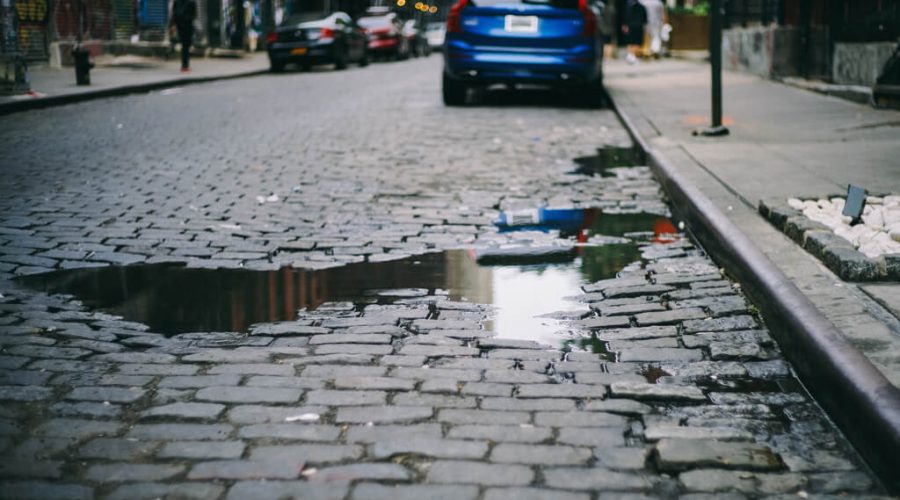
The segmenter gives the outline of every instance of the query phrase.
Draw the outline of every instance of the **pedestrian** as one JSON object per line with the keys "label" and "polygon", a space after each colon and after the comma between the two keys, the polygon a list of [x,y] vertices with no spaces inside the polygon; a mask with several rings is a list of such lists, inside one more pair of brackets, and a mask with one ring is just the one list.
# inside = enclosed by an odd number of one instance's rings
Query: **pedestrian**
{"label": "pedestrian", "polygon": [[194,22],[197,16],[197,7],[196,0],[173,0],[171,23],[177,30],[178,38],[181,44],[181,72],[186,73],[190,71],[190,50],[193,38],[194,30]]}
{"label": "pedestrian", "polygon": [[613,48],[617,43],[617,39],[616,2],[613,0],[609,0],[603,4],[603,9],[599,21],[599,25],[600,31],[603,36],[604,48],[604,59],[610,59],[614,55]]}
{"label": "pedestrian", "polygon": [[663,47],[663,27],[667,22],[666,9],[661,0],[640,0],[645,9],[647,15],[645,40],[643,42],[641,52],[646,57],[658,58],[662,55]]}
{"label": "pedestrian", "polygon": [[624,41],[628,48],[627,60],[633,64],[638,62],[638,56],[644,41],[644,29],[647,22],[647,12],[645,8],[639,0],[628,0],[626,6],[623,18],[622,32],[624,36]]}

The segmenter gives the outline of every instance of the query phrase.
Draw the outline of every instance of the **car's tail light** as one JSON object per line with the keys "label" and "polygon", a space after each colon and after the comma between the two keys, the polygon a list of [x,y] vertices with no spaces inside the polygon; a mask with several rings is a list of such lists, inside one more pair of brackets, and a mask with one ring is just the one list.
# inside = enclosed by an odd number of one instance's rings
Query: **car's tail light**
{"label": "car's tail light", "polygon": [[330,39],[334,38],[334,31],[330,28],[324,27],[322,28],[321,28],[319,36],[320,40],[323,39]]}
{"label": "car's tail light", "polygon": [[268,33],[266,39],[267,44],[271,44],[277,42],[278,38],[278,33],[273,31],[273,32]]}
{"label": "car's tail light", "polygon": [[459,0],[456,4],[452,6],[447,18],[447,24],[446,33],[457,33],[462,31],[461,20],[461,11],[468,5],[468,0]]}
{"label": "car's tail light", "polygon": [[597,19],[595,14],[591,8],[587,5],[587,0],[579,0],[579,9],[583,17],[583,27],[581,36],[587,38],[592,38],[596,36],[597,28]]}

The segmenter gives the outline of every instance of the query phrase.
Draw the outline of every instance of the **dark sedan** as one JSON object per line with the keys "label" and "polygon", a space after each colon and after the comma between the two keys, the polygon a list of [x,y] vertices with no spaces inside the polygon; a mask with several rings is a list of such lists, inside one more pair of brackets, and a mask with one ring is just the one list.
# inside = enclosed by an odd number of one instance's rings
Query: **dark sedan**
{"label": "dark sedan", "polygon": [[275,72],[281,71],[288,63],[296,63],[306,70],[317,64],[334,64],[336,69],[345,69],[350,62],[356,62],[361,66],[368,65],[367,35],[352,19],[348,14],[341,12],[333,13],[304,13],[291,16],[267,36],[267,47],[271,70]]}

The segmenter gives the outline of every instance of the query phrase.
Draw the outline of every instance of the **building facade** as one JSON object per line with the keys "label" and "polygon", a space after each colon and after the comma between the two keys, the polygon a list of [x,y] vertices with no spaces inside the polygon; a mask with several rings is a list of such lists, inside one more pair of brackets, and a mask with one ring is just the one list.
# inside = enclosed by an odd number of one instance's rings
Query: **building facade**
{"label": "building facade", "polygon": [[[113,54],[164,55],[172,49],[167,33],[172,0],[0,0],[0,58],[22,57],[31,63],[48,62],[52,65],[71,65],[71,49],[79,42],[94,55]],[[362,14],[369,5],[369,0],[196,0],[198,5],[197,34],[194,45],[199,49],[262,50],[266,34],[285,13],[314,10],[323,11],[343,10],[355,16]]]}
{"label": "building facade", "polygon": [[900,41],[900,3],[896,0],[725,0],[725,17],[726,29],[723,36],[723,61],[726,68],[750,72],[768,77],[798,76],[841,84],[872,86]]}

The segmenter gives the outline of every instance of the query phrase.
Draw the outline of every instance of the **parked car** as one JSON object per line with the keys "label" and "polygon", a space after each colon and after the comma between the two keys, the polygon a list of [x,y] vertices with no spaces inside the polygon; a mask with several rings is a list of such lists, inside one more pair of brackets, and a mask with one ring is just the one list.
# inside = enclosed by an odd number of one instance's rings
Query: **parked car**
{"label": "parked car", "polygon": [[282,71],[287,64],[296,63],[307,70],[316,64],[334,63],[336,69],[344,69],[351,61],[365,67],[369,61],[366,35],[363,29],[355,23],[348,14],[341,12],[332,13],[302,13],[291,16],[267,36],[267,47],[271,71],[276,72]]}
{"label": "parked car", "polygon": [[391,7],[382,5],[377,6],[370,6],[365,10],[366,16],[383,16],[391,13]]}
{"label": "parked car", "polygon": [[512,86],[519,84],[540,84],[553,87],[577,88],[592,105],[602,102],[602,69],[603,41],[597,25],[602,12],[603,3],[596,0],[459,0],[450,10],[447,21],[442,86],[443,99],[446,105],[464,105],[468,88],[500,83]]}
{"label": "parked car", "polygon": [[373,57],[397,59],[406,59],[409,55],[409,43],[403,32],[403,27],[401,22],[393,12],[382,15],[370,16],[360,18],[357,23],[365,29],[368,39],[368,50]]}
{"label": "parked car", "polygon": [[430,55],[431,51],[419,22],[413,18],[405,22],[403,26],[403,32],[407,39],[409,46],[410,54],[415,57],[426,57]]}
{"label": "parked car", "polygon": [[442,22],[432,22],[427,25],[425,35],[429,45],[432,50],[440,50],[444,44],[446,25]]}

